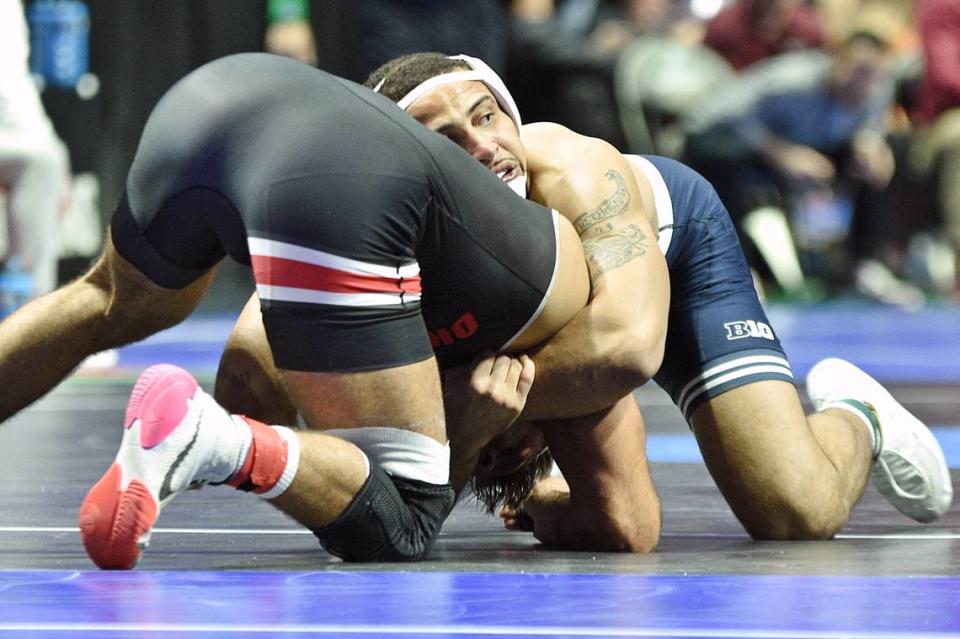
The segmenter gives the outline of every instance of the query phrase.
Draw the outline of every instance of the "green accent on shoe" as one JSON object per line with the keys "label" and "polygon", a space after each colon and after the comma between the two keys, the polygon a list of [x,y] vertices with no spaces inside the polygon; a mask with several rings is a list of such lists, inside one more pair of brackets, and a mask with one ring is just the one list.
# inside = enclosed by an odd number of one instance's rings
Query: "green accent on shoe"
{"label": "green accent on shoe", "polygon": [[877,459],[882,449],[882,432],[880,428],[878,416],[874,407],[868,403],[857,400],[847,399],[837,401],[850,405],[865,416],[871,424],[874,434],[874,442],[873,459]]}

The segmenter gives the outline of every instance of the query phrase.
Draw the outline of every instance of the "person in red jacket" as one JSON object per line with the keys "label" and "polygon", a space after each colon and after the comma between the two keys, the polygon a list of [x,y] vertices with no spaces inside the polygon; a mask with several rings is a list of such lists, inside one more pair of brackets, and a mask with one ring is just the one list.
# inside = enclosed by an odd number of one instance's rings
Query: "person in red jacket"
{"label": "person in red jacket", "polygon": [[814,7],[800,0],[739,0],[719,13],[708,23],[704,39],[704,43],[722,55],[733,67],[739,71],[762,59],[789,51],[804,48],[821,48],[825,43],[825,32],[819,15]]}
{"label": "person in red jacket", "polygon": [[960,254],[960,0],[922,0],[918,7],[918,27],[922,44],[924,71],[916,99],[914,116],[918,124],[918,133],[915,139],[913,159],[918,172],[933,179],[936,185],[936,205],[943,217],[944,231],[955,254]]}

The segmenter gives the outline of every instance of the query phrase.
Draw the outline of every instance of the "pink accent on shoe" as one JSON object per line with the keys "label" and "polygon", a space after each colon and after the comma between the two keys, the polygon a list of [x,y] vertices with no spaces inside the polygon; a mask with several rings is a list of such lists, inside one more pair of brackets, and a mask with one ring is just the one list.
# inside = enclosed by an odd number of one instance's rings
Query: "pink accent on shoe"
{"label": "pink accent on shoe", "polygon": [[124,423],[126,428],[130,428],[135,420],[139,419],[141,423],[140,441],[143,448],[149,449],[161,443],[181,422],[188,409],[186,398],[194,397],[198,384],[191,374],[179,367],[167,364],[161,364],[150,367],[143,372],[135,385],[128,402]]}
{"label": "pink accent on shoe", "polygon": [[146,487],[139,480],[133,480],[125,491],[120,491],[121,469],[115,462],[97,483],[88,491],[80,510],[78,520],[82,540],[88,554],[97,566],[103,569],[132,569],[139,558],[140,552],[139,540],[143,534],[150,530],[157,517],[157,505]]}

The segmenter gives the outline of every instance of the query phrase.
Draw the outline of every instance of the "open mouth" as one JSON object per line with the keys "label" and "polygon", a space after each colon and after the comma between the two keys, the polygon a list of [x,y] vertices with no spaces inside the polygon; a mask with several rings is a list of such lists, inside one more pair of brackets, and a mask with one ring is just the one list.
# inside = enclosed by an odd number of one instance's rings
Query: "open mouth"
{"label": "open mouth", "polygon": [[515,163],[510,162],[508,163],[501,163],[495,173],[500,180],[507,183],[518,177],[520,174],[520,169]]}

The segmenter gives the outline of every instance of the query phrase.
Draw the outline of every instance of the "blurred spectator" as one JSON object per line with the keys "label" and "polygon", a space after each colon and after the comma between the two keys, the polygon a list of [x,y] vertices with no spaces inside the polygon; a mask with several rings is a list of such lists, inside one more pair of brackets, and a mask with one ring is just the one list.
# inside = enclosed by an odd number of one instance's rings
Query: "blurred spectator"
{"label": "blurred spectator", "polygon": [[69,184],[69,163],[65,147],[56,134],[44,110],[28,67],[29,43],[27,28],[20,0],[0,0],[0,185],[7,214],[7,247],[0,251],[8,267],[14,262],[32,277],[32,295],[39,295],[53,290],[57,284],[58,212],[65,208]]}
{"label": "blurred spectator", "polygon": [[[506,80],[526,121],[556,121],[587,135],[604,139],[622,149],[624,145],[613,95],[612,79],[615,62],[619,53],[636,35],[636,31],[621,20],[608,3],[597,0],[514,0],[511,5],[509,50]],[[597,30],[601,23],[611,28]]]}
{"label": "blurred spectator", "polygon": [[317,47],[313,29],[310,23],[310,8],[308,0],[267,0],[267,25],[264,43],[264,51],[289,57],[313,66],[317,65]]}
{"label": "blurred spectator", "polygon": [[723,10],[707,23],[704,43],[719,53],[738,71],[766,58],[793,50],[808,48],[821,48],[825,43],[825,35],[820,16],[815,7],[804,0],[738,0]]}
{"label": "blurred spectator", "polygon": [[946,235],[954,253],[953,263],[946,268],[952,280],[941,284],[942,289],[956,287],[956,256],[960,251],[960,0],[919,0],[918,23],[923,55],[924,69],[915,104],[915,117],[917,129],[912,156],[914,169],[922,176],[929,177],[934,187],[935,205],[942,217]]}
{"label": "blurred spectator", "polygon": [[895,278],[877,258],[888,213],[883,192],[894,171],[893,155],[885,140],[886,119],[893,102],[893,78],[885,42],[864,31],[851,35],[833,56],[817,49],[784,54],[750,67],[701,106],[690,118],[684,158],[712,181],[744,234],[750,239],[776,277],[778,267],[791,268],[785,261],[787,246],[781,241],[767,247],[776,213],[789,216],[794,236],[804,248],[823,249],[833,243],[844,243],[845,251],[840,267],[826,271],[828,283],[853,284],[865,295],[912,308],[924,301],[919,290]]}
{"label": "blurred spectator", "polygon": [[681,154],[685,133],[682,120],[703,100],[712,100],[716,91],[731,81],[736,74],[732,66],[716,52],[702,44],[692,43],[684,44],[675,39],[654,35],[645,35],[635,39],[620,55],[615,69],[614,82],[618,113],[629,152],[677,157]]}
{"label": "blurred spectator", "polygon": [[849,34],[859,31],[868,31],[882,37],[894,52],[910,49],[916,44],[910,28],[913,22],[913,7],[915,0],[816,0],[817,10],[821,17],[828,45],[840,44]]}
{"label": "blurred spectator", "polygon": [[621,54],[641,36],[662,36],[669,39],[700,40],[699,26],[689,27],[689,14],[686,3],[675,0],[514,0],[511,4],[512,14],[508,80],[521,109],[530,121],[547,120],[561,123],[584,134],[604,139],[623,150],[628,150],[629,144],[622,131],[614,90],[614,76]]}
{"label": "blurred spectator", "polygon": [[357,59],[357,77],[362,79],[385,62],[406,54],[427,51],[472,55],[484,60],[499,73],[503,72],[506,63],[508,30],[507,13],[501,0],[354,0],[350,3],[352,24],[356,37]]}

